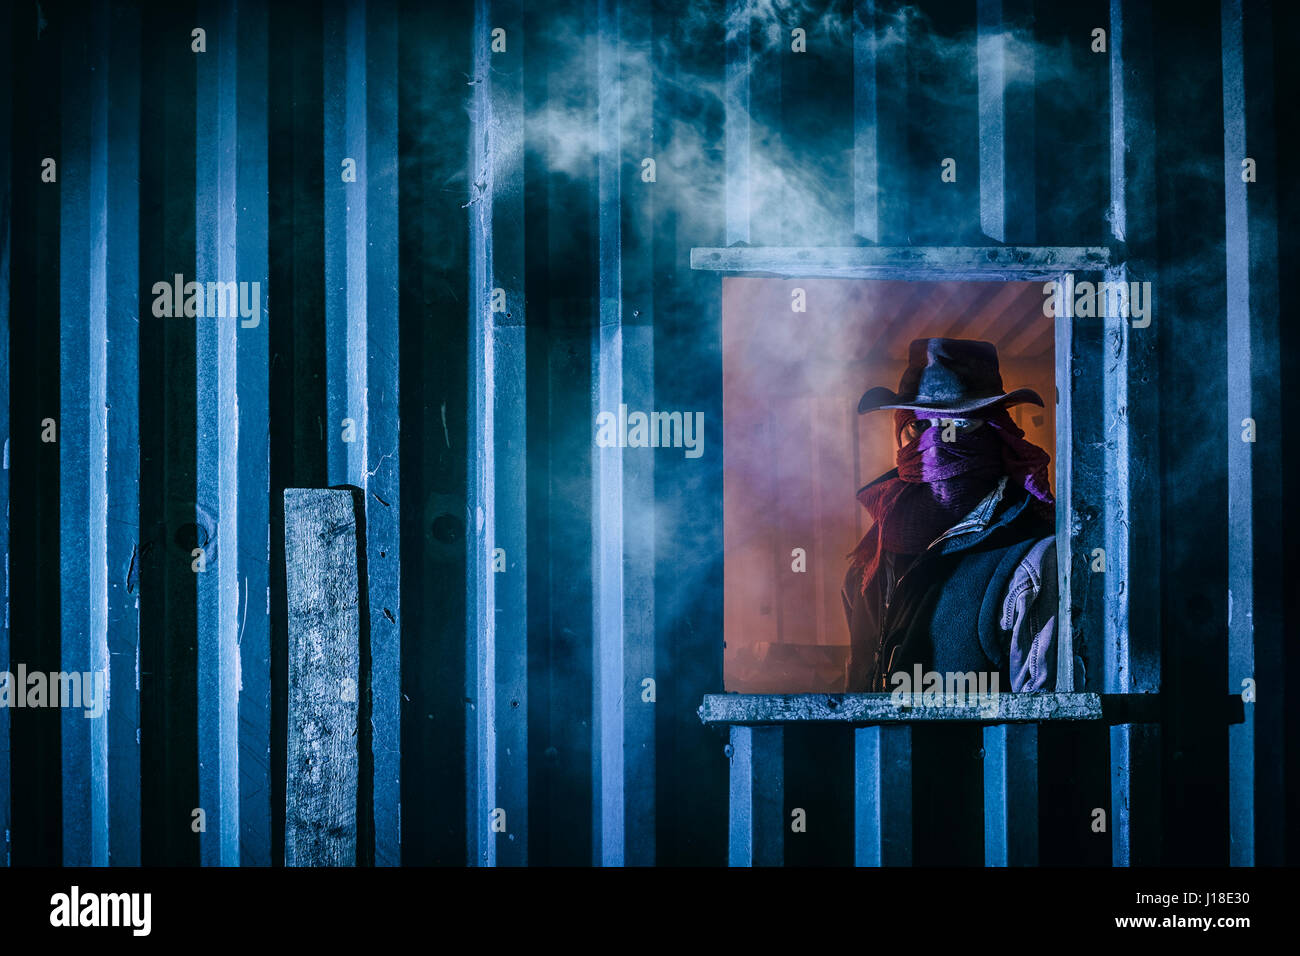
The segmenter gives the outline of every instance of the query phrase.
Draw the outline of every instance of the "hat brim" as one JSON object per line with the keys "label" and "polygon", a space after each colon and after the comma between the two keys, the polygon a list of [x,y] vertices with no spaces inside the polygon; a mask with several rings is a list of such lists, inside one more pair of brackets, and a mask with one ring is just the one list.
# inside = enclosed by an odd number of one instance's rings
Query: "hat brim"
{"label": "hat brim", "polygon": [[1007,406],[1025,403],[1045,407],[1044,401],[1034,389],[1020,388],[1003,394],[953,403],[928,403],[903,400],[896,392],[884,387],[875,387],[864,393],[858,404],[858,414],[864,414],[874,410],[897,409],[953,415],[968,415],[974,412],[997,406]]}

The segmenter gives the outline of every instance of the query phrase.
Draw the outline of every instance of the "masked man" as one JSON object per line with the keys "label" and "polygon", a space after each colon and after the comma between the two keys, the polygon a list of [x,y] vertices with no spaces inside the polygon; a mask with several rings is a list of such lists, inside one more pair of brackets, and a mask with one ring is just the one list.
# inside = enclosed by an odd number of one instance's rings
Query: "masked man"
{"label": "masked man", "polygon": [[856,497],[876,521],[852,554],[842,593],[851,636],[848,692],[889,692],[891,675],[934,672],[999,674],[997,687],[1014,691],[1055,690],[1057,602],[1054,502],[1047,475],[1048,453],[1026,440],[1005,409],[1016,403],[1044,404],[1031,388],[1004,392],[994,345],[979,341],[935,338],[913,340],[898,392],[880,386],[867,391],[860,400],[858,413],[893,409],[898,466],[862,488]]}

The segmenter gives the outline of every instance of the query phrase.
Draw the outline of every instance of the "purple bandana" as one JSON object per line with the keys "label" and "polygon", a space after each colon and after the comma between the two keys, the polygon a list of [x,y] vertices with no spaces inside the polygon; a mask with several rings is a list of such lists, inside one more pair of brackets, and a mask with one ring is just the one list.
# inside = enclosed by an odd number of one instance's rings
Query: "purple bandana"
{"label": "purple bandana", "polygon": [[[1048,452],[1026,440],[1023,432],[1012,420],[1004,407],[980,414],[986,424],[966,434],[959,432],[954,442],[942,441],[943,427],[931,427],[897,452],[898,477],[870,483],[859,492],[858,499],[876,521],[851,555],[854,567],[863,567],[862,586],[863,593],[876,572],[882,550],[905,555],[918,555],[937,537],[971,512],[1005,474],[1036,498],[1048,504],[1054,503],[1047,472]],[[910,410],[895,410],[895,426],[897,435],[917,416]]]}

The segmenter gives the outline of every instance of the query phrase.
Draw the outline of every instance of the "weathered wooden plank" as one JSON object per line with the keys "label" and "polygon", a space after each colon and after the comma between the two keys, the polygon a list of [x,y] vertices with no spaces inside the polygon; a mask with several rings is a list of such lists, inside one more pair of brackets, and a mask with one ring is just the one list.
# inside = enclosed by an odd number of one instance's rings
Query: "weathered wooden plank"
{"label": "weathered wooden plank", "polygon": [[[1228,681],[1229,691],[1240,699],[1248,665],[1253,676],[1284,673],[1289,641],[1284,624],[1284,605],[1288,598],[1284,523],[1274,519],[1288,508],[1283,496],[1283,476],[1290,473],[1283,463],[1283,441],[1238,443],[1237,448],[1250,448],[1253,554],[1248,566],[1234,558],[1232,628]],[[1259,177],[1247,187],[1241,180],[1243,154],[1228,149],[1225,140],[1225,175],[1231,170],[1245,200],[1245,227],[1248,237],[1250,357],[1248,379],[1243,383],[1239,370],[1231,373],[1230,395],[1239,408],[1228,417],[1239,429],[1246,414],[1258,419],[1257,411],[1242,412],[1239,405],[1248,404],[1251,410],[1282,408],[1280,364],[1287,350],[1281,342],[1280,291],[1278,270],[1279,216],[1277,209],[1280,177]],[[1252,747],[1253,821],[1251,864],[1276,867],[1284,862],[1288,817],[1295,813],[1295,801],[1287,797],[1288,712],[1296,706],[1293,681],[1273,681],[1274,689],[1246,705],[1245,721],[1251,726],[1249,745],[1232,727],[1229,740],[1233,753]],[[1242,104],[1249,155],[1260,169],[1278,168],[1274,112],[1276,104],[1274,36],[1294,36],[1293,18],[1284,23],[1272,5],[1242,4]],[[1249,613],[1241,616],[1253,624],[1249,638],[1236,628],[1240,611],[1236,596],[1243,591],[1252,594]],[[1236,864],[1245,856],[1237,851],[1235,835],[1230,863]],[[1233,342],[1228,343],[1228,356],[1241,355]],[[1239,546],[1234,523],[1229,548]],[[1239,775],[1230,767],[1232,785],[1239,786]],[[1249,402],[1238,398],[1249,387]],[[1245,806],[1245,798],[1234,797],[1234,803]],[[1237,296],[1229,292],[1228,303],[1237,302]]]}
{"label": "weathered wooden plank", "polygon": [[[1102,408],[1106,436],[1102,481],[1104,498],[1103,537],[1105,570],[1102,579],[1105,602],[1102,620],[1103,688],[1107,694],[1126,694],[1134,688],[1131,665],[1129,609],[1130,581],[1129,513],[1131,509],[1130,486],[1130,432],[1127,419],[1128,405],[1130,322],[1121,314],[1107,314],[1105,319],[1105,349],[1102,359]],[[1113,726],[1110,736],[1112,803],[1110,824],[1113,840],[1114,863],[1127,862],[1130,825],[1130,777],[1132,737],[1128,726]],[[1126,266],[1106,270],[1106,282],[1128,282],[1129,276]],[[1082,560],[1078,568],[1092,568],[1087,546],[1081,543]],[[1065,660],[1058,660],[1058,672]]]}
{"label": "weathered wooden plank", "polygon": [[[1073,661],[1076,652],[1073,639],[1073,626],[1066,626],[1065,622],[1072,621],[1074,560],[1074,528],[1070,506],[1074,484],[1074,388],[1072,376],[1062,381],[1058,379],[1056,389],[1056,431],[1054,452],[1056,485],[1055,530],[1058,543],[1057,568],[1058,592],[1057,691],[1074,692]],[[1068,314],[1056,317],[1054,333],[1054,362],[1059,375],[1073,369],[1073,318]],[[1061,550],[1062,541],[1066,549]]]}
{"label": "weathered wooden plank", "polygon": [[271,524],[270,433],[270,324],[266,295],[272,287],[269,277],[268,80],[268,13],[258,4],[237,7],[236,171],[234,184],[238,202],[235,254],[236,273],[242,281],[260,283],[257,320],[241,318],[235,344],[235,392],[238,440],[235,479],[237,551],[235,604],[240,618],[235,635],[237,680],[238,860],[240,865],[267,866],[272,864],[271,679],[271,647],[269,603],[270,549],[266,528]]}
{"label": "weathered wooden plank", "polygon": [[361,690],[362,617],[357,510],[360,506],[353,491],[346,489],[286,489],[284,493],[285,521],[285,552],[289,631],[285,866],[349,866],[357,863],[360,758],[358,742]]}
{"label": "weathered wooden plank", "polygon": [[[1097,558],[1106,547],[1106,522],[1115,509],[1106,510],[1105,483],[1113,481],[1120,465],[1106,461],[1107,448],[1113,445],[1113,432],[1106,430],[1107,413],[1104,402],[1107,355],[1103,347],[1103,319],[1076,318],[1068,313],[1055,318],[1057,402],[1056,519],[1059,581],[1057,691],[1103,691],[1105,588],[1112,575],[1093,570]],[[1083,834],[1073,822],[1059,822],[1042,834],[1049,844],[1070,845],[1075,859],[1088,852],[1080,838]],[[1066,776],[1077,776],[1078,768],[1065,765],[1055,752],[1044,758],[1042,785],[1050,792]],[[1088,683],[1081,688],[1073,684],[1075,657],[1085,661]],[[1105,274],[1092,271],[1058,277],[1061,282],[1101,280]]]}
{"label": "weathered wooden plank", "polygon": [[881,831],[883,811],[883,796],[880,777],[881,757],[880,737],[882,728],[876,725],[854,729],[854,866],[881,866]]}
{"label": "weathered wooden plank", "polygon": [[[399,359],[397,89],[397,14],[391,0],[375,0],[365,5],[330,4],[324,11],[326,230],[327,450],[329,482],[365,488],[369,618],[374,624],[371,742],[366,758],[374,761],[372,818],[362,825],[373,834],[374,863],[394,866],[400,862],[400,528]],[[355,162],[355,181],[342,177],[344,159]]]}
{"label": "weathered wooden plank", "polygon": [[729,756],[730,760],[729,866],[782,866],[784,861],[785,810],[784,805],[784,749],[783,732],[780,727],[762,727],[732,726],[730,733]]}
{"label": "weathered wooden plank", "polygon": [[[653,497],[653,459],[593,443],[593,746],[592,750],[593,862],[599,865],[651,864],[654,860],[654,718],[641,700],[641,680],[654,674],[653,510],[645,506]],[[592,340],[592,421],[603,412],[618,413],[619,406],[653,408],[653,304],[649,299],[650,247],[637,248],[636,237],[649,231],[642,223],[653,215],[645,193],[632,197],[625,210],[622,182],[624,165],[651,151],[653,131],[644,125],[653,112],[649,89],[622,76],[619,49],[640,42],[635,32],[625,42],[619,2],[606,0],[598,5],[598,146],[597,159],[599,278],[599,330]],[[625,126],[632,134],[640,130],[645,141],[624,141]],[[637,307],[625,306],[625,295],[636,296]],[[624,315],[645,311],[638,321],[627,321]],[[630,234],[625,248],[624,219]]]}
{"label": "weathered wooden plank", "polygon": [[707,694],[698,712],[704,724],[731,724],[760,725],[799,721],[863,724],[936,721],[941,722],[1024,723],[1048,720],[1068,721],[1103,720],[1102,696],[1094,693],[999,694],[984,705],[959,701],[956,695],[937,695],[938,704],[924,705],[922,695],[903,695],[903,701],[896,703],[890,693],[829,695],[807,694]]}
{"label": "weathered wooden plank", "polygon": [[1018,40],[1014,33],[1032,5],[1025,0],[977,0],[977,66],[979,113],[980,220],[983,233],[998,242],[1033,242],[1035,218],[1034,161],[1034,45],[1017,43],[1013,60],[1008,46]]}
{"label": "weathered wooden plank", "polygon": [[1036,725],[996,725],[983,728],[984,770],[985,866],[1033,866],[1038,864],[1038,737]]}
{"label": "weathered wooden plank", "polygon": [[1110,250],[1104,247],[784,247],[692,248],[690,260],[692,269],[782,277],[893,278],[935,280],[949,279],[1026,281],[1053,278],[1066,271],[1103,269],[1110,260]]}
{"label": "weathered wooden plank", "polygon": [[728,0],[726,8],[724,113],[725,137],[725,242],[729,245],[750,241],[750,159],[751,137],[750,116],[751,26],[751,5],[743,0]]}
{"label": "weathered wooden plank", "polygon": [[[327,472],[330,483],[346,484],[355,468],[352,459],[358,446],[355,432],[365,425],[360,409],[353,407],[349,380],[349,316],[363,305],[365,194],[362,178],[365,172],[364,81],[364,56],[356,50],[364,36],[363,8],[356,4],[349,9],[339,0],[325,4],[322,13],[324,200],[324,320],[326,343]],[[349,159],[355,164],[357,182],[344,177],[345,164]]]}
{"label": "weathered wooden plank", "polygon": [[107,614],[108,686],[113,689],[112,705],[108,710],[109,863],[122,866],[140,865],[141,850],[140,710],[138,672],[140,642],[138,586],[131,576],[138,573],[137,548],[140,540],[139,349],[140,296],[139,239],[140,14],[136,8],[106,5],[109,43],[106,166],[114,174],[107,176],[106,296],[107,366],[113,372],[106,378],[107,420]]}
{"label": "weathered wooden plank", "polygon": [[492,114],[490,33],[495,26],[489,0],[477,0],[474,7],[473,60],[475,86],[471,104],[469,217],[469,367],[466,428],[474,443],[468,470],[467,510],[474,523],[467,529],[465,698],[468,706],[465,727],[466,812],[466,853],[470,865],[495,866],[497,846],[491,820],[497,809],[496,686],[496,606],[493,555],[496,544],[495,494],[495,393],[494,358],[496,338],[491,302],[494,285],[492,254],[494,177],[497,168],[493,161],[494,123]]}
{"label": "weathered wooden plank", "polygon": [[505,830],[493,831],[498,865],[528,865],[528,605],[527,482],[519,479],[527,473],[525,243],[524,212],[524,127],[523,64],[525,35],[521,0],[491,0],[491,16],[481,26],[506,31],[506,50],[491,55],[491,70],[481,77],[490,98],[491,193],[480,193],[479,204],[491,203],[490,263],[493,287],[505,291],[505,309],[492,312],[492,374],[491,437],[480,433],[474,441],[476,448],[493,441],[491,486],[493,526],[489,572],[494,582],[495,632],[491,692],[495,694],[494,719],[496,786],[488,812],[500,807]]}
{"label": "weathered wooden plank", "polygon": [[[322,7],[324,227],[324,307],[326,419],[325,425],[326,479],[329,484],[364,486],[364,445],[367,426],[365,392],[367,170],[365,76],[365,7],[336,0]],[[354,166],[355,178],[343,175],[348,163]]]}
{"label": "weathered wooden plank", "polygon": [[60,200],[59,308],[59,507],[61,603],[60,630],[61,669],[81,676],[84,704],[87,677],[101,699],[92,718],[90,707],[67,708],[61,712],[63,861],[64,865],[108,865],[108,722],[104,712],[107,662],[107,586],[105,562],[108,506],[106,480],[107,289],[106,284],[107,170],[103,153],[107,144],[107,70],[102,47],[94,69],[87,62],[82,44],[90,28],[89,18],[65,21],[62,66],[63,93]]}
{"label": "weathered wooden plank", "polygon": [[745,203],[748,235],[745,241],[764,247],[781,245],[791,241],[791,231],[798,226],[790,208],[794,198],[789,182],[775,172],[788,157],[788,133],[784,108],[785,82],[788,77],[787,44],[783,42],[784,24],[774,8],[742,2],[731,20],[739,32],[738,42],[748,45],[748,56],[733,65],[747,71],[746,116],[732,118],[738,121],[748,144],[748,158],[735,157],[745,165],[726,171],[742,173],[734,188],[728,184],[728,200]]}
{"label": "weathered wooden plank", "polygon": [[[655,474],[654,453],[640,454],[632,450],[623,451],[623,571],[622,628],[624,636],[623,670],[620,683],[624,733],[624,865],[654,866],[656,858],[656,702],[658,690],[648,700],[646,680],[662,681],[665,675],[656,670],[655,635]],[[654,409],[654,328],[649,325],[623,327],[624,399],[632,408]]]}
{"label": "weathered wooden plank", "polygon": [[[1145,439],[1163,429],[1159,384],[1162,362],[1157,355],[1157,328],[1140,329],[1118,316],[1106,318],[1106,340],[1102,368],[1105,427],[1102,512],[1106,553],[1102,669],[1088,674],[1089,688],[1110,693],[1155,692],[1161,689],[1161,616],[1159,600],[1131,602],[1130,568],[1140,565],[1144,593],[1161,591],[1164,520],[1160,509],[1133,506],[1159,478],[1162,443]],[[1120,246],[1118,278],[1138,282],[1154,277],[1157,253],[1154,137],[1154,61],[1151,5],[1143,0],[1110,0],[1110,224],[1113,241]],[[1155,862],[1161,855],[1161,798],[1159,730],[1116,727],[1110,731],[1112,863],[1117,866]],[[1090,651],[1076,646],[1076,652],[1091,657]],[[1081,377],[1087,379],[1091,370],[1084,366]],[[1135,499],[1129,489],[1141,489]]]}
{"label": "weathered wooden plank", "polygon": [[897,727],[869,726],[854,729],[854,801],[855,865],[861,867],[906,866],[912,863],[912,830],[913,826],[911,728],[906,726]]}
{"label": "weathered wooden plank", "polygon": [[[196,500],[201,511],[216,516],[217,559],[196,574],[197,606],[199,797],[207,825],[199,834],[201,862],[205,865],[237,865],[239,861],[238,736],[238,658],[239,604],[238,465],[240,456],[236,382],[237,339],[241,318],[208,316],[202,308],[195,320]],[[235,255],[239,204],[236,200],[237,141],[236,112],[236,12],[232,6],[207,2],[200,11],[213,44],[212,53],[196,60],[196,98],[198,113],[212,120],[197,123],[195,149],[196,280],[201,284],[240,282]]]}
{"label": "weathered wooden plank", "polygon": [[[620,453],[622,473],[622,624],[624,647],[621,681],[624,737],[623,816],[624,820],[623,865],[655,866],[657,837],[656,736],[657,684],[647,700],[647,680],[662,680],[664,675],[656,671],[655,610],[656,474],[659,452],[630,448]],[[634,175],[620,201],[623,232],[620,256],[622,272],[622,402],[630,409],[656,409],[655,379],[656,295],[655,239],[665,182],[646,183]],[[656,127],[665,119],[656,112],[658,72],[623,69],[620,79],[623,135],[618,145],[621,169],[639,170],[644,157],[665,158],[658,153],[665,129]],[[659,41],[654,36],[656,5],[652,0],[620,0],[620,43],[631,49],[653,49]]]}
{"label": "weathered wooden plank", "polygon": [[983,772],[984,794],[984,839],[985,867],[1006,867],[1008,858],[1007,835],[1008,824],[1007,735],[1008,725],[994,725],[983,727],[984,768]]}
{"label": "weathered wooden plank", "polygon": [[[1231,595],[1228,652],[1228,690],[1240,692],[1244,681],[1255,677],[1253,557],[1254,553],[1253,444],[1238,440],[1243,420],[1253,417],[1252,365],[1255,360],[1251,315],[1251,255],[1247,197],[1249,185],[1243,181],[1241,162],[1248,155],[1243,11],[1241,0],[1224,0],[1221,10],[1223,50],[1224,156],[1227,312],[1225,334],[1227,340],[1228,518],[1228,588]],[[1229,732],[1229,860],[1232,865],[1251,866],[1256,864],[1255,817],[1255,708],[1250,708],[1246,722]]]}
{"label": "weathered wooden plank", "polygon": [[1006,242],[1005,196],[1006,176],[1006,37],[1002,22],[1002,0],[977,0],[977,77],[978,83],[980,222],[984,234],[999,242]]}
{"label": "weathered wooden plank", "polygon": [[854,0],[853,39],[854,152],[853,163],[854,207],[854,230],[857,235],[872,242],[880,241],[879,208],[879,172],[877,118],[877,92],[876,0]]}
{"label": "weathered wooden plank", "polygon": [[399,313],[398,184],[399,177],[397,95],[398,17],[396,0],[371,0],[366,5],[365,46],[366,204],[365,249],[366,263],[364,333],[350,346],[349,357],[364,366],[364,392],[355,403],[365,414],[363,471],[353,483],[366,489],[365,543],[368,572],[369,618],[373,625],[372,656],[373,850],[375,866],[400,865],[401,681],[399,358]]}
{"label": "weathered wooden plank", "polygon": [[[1248,679],[1284,671],[1285,640],[1280,611],[1282,584],[1282,524],[1273,519],[1285,510],[1278,476],[1284,473],[1277,442],[1241,440],[1244,421],[1280,404],[1279,381],[1276,178],[1263,174],[1246,183],[1243,166],[1248,156],[1258,169],[1275,169],[1273,17],[1272,7],[1227,0],[1222,5],[1227,311],[1228,546],[1229,632],[1227,685],[1229,694],[1241,695]],[[1280,865],[1284,859],[1286,807],[1284,703],[1288,681],[1271,681],[1275,686],[1245,707],[1244,723],[1229,730],[1229,863],[1235,866]]]}

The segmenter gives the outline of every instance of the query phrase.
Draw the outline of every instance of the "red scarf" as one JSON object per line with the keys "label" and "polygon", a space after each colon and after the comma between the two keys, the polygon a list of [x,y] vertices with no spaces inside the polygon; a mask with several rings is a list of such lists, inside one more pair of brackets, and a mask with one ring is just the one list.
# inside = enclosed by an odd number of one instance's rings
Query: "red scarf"
{"label": "red scarf", "polygon": [[[1023,432],[1012,420],[1004,407],[982,416],[985,424],[972,432],[958,433],[955,442],[942,441],[943,426],[927,428],[917,439],[899,449],[897,456],[898,476],[873,482],[862,489],[856,497],[876,521],[850,556],[854,567],[863,567],[861,590],[863,594],[878,570],[881,551],[914,556],[925,550],[938,536],[968,515],[1005,475],[1042,502],[1054,503],[1047,472],[1048,452],[1026,440]],[[910,410],[895,410],[896,435],[917,416]]]}

